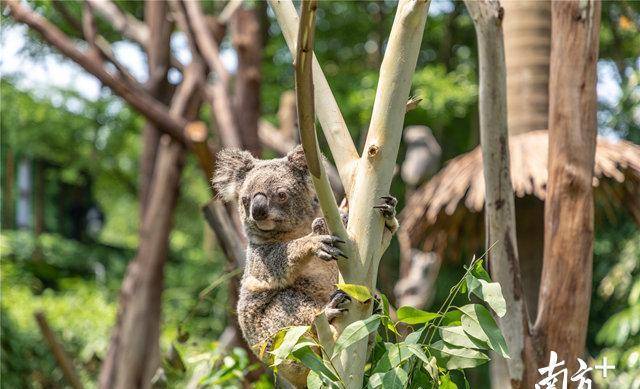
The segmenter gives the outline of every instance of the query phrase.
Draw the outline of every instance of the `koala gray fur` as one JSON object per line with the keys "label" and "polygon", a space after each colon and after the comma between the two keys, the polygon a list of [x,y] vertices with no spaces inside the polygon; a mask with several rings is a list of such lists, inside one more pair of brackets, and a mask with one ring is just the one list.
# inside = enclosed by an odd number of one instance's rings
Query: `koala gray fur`
{"label": "koala gray fur", "polygon": [[[213,180],[214,187],[224,201],[237,201],[239,215],[248,239],[246,262],[241,284],[237,311],[240,327],[247,342],[256,352],[265,341],[270,346],[270,338],[283,328],[296,325],[310,325],[318,313],[324,310],[330,322],[345,310],[344,305],[350,298],[344,294],[334,293],[338,277],[337,259],[343,255],[337,245],[342,240],[328,234],[306,163],[302,147],[298,146],[283,158],[267,160],[256,159],[248,152],[235,149],[225,149],[218,154],[217,165]],[[396,199],[384,195],[385,203],[376,207],[385,219],[386,230],[382,245],[388,244],[391,236],[398,228],[395,212]],[[308,370],[299,364],[285,363],[279,367],[280,375],[297,387],[305,387]]]}
{"label": "koala gray fur", "polygon": [[[295,325],[309,325],[329,301],[338,279],[338,270],[335,260],[341,253],[335,246],[339,239],[329,235],[312,232],[312,222],[321,214],[301,146],[297,147],[284,158],[268,160],[258,160],[245,151],[226,149],[219,153],[213,183],[215,188],[225,201],[237,200],[239,213],[249,242],[247,252],[245,269],[241,284],[237,313],[243,335],[252,347],[259,346],[284,327]],[[295,364],[286,364],[280,368],[280,374],[296,386],[305,387],[307,370]]]}

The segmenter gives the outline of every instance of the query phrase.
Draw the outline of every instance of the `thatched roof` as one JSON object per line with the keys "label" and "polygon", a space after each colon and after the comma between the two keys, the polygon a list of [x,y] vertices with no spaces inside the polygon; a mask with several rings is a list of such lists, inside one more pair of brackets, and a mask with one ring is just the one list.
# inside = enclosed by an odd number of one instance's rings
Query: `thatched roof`
{"label": "thatched roof", "polygon": [[[436,235],[457,230],[469,212],[480,213],[484,205],[484,180],[481,149],[477,146],[474,150],[453,159],[436,175],[413,194],[401,214],[401,223],[408,235],[413,247],[426,245],[425,249],[431,250],[438,240],[444,237]],[[640,223],[640,146],[626,141],[617,141],[598,137],[596,152],[594,186],[606,191],[606,199],[612,203],[623,204],[632,214],[636,220]],[[546,130],[525,133],[510,138],[510,154],[512,182],[517,199],[530,195],[544,201],[546,194],[547,174],[548,138]]]}

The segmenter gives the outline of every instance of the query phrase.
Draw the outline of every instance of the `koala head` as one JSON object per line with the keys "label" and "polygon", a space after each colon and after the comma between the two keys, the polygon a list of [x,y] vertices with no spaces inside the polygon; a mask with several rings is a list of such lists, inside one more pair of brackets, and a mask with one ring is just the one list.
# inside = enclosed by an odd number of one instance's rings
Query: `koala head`
{"label": "koala head", "polygon": [[214,174],[213,185],[223,200],[228,201],[237,200],[240,217],[250,240],[257,241],[288,240],[305,234],[310,231],[312,221],[318,215],[319,207],[302,148],[298,146],[283,158],[267,160],[256,159],[248,152],[235,149],[224,149],[217,156],[217,168]]}

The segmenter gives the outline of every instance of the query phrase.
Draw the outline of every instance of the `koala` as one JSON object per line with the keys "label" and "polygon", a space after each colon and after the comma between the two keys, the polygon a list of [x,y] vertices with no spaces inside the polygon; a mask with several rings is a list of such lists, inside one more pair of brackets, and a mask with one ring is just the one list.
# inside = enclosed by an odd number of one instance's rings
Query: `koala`
{"label": "koala", "polygon": [[[338,278],[337,260],[348,260],[339,247],[345,242],[338,237],[329,235],[323,219],[302,148],[298,146],[283,158],[264,160],[255,159],[249,152],[232,149],[224,149],[217,155],[217,168],[214,174],[213,184],[219,195],[224,201],[237,201],[239,214],[248,240],[245,269],[241,282],[237,311],[240,327],[247,342],[255,351],[281,329],[290,326],[312,324],[316,315],[324,310],[330,323],[342,314],[350,301],[349,296],[335,289]],[[300,365],[292,363],[280,366],[280,375],[297,387],[305,387],[308,370]],[[395,217],[395,199],[385,196],[385,203],[377,207],[394,233],[397,228]]]}

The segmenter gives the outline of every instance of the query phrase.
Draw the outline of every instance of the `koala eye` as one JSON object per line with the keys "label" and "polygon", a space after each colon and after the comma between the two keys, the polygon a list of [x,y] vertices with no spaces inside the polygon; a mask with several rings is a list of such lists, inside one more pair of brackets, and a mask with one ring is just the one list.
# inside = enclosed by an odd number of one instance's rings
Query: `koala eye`
{"label": "koala eye", "polygon": [[284,203],[288,198],[288,194],[284,188],[279,188],[276,193],[277,199],[280,203]]}
{"label": "koala eye", "polygon": [[245,207],[249,205],[249,202],[250,200],[248,196],[243,196],[241,201],[242,201],[243,206],[245,206]]}

